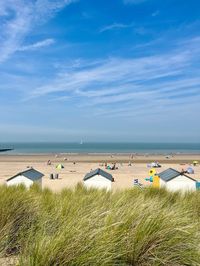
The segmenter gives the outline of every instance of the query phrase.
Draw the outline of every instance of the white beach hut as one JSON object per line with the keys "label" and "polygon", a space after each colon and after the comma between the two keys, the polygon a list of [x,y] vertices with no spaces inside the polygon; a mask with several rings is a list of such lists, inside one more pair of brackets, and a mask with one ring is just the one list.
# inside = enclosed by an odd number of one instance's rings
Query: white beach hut
{"label": "white beach hut", "polygon": [[112,175],[103,170],[99,168],[86,174],[83,180],[86,188],[91,188],[106,189],[107,191],[111,190],[112,184],[113,181],[114,183],[114,179]]}
{"label": "white beach hut", "polygon": [[176,191],[180,190],[185,192],[188,191],[195,191],[196,189],[196,180],[189,176],[184,174],[184,173],[178,171],[171,168],[168,169],[164,171],[159,174],[158,175],[160,179],[160,187],[164,187],[169,190],[172,191]]}
{"label": "white beach hut", "polygon": [[30,168],[13,176],[6,180],[6,182],[7,186],[18,185],[22,184],[26,187],[28,188],[35,183],[39,185],[41,188],[42,184],[42,178],[44,175],[40,172],[32,168]]}

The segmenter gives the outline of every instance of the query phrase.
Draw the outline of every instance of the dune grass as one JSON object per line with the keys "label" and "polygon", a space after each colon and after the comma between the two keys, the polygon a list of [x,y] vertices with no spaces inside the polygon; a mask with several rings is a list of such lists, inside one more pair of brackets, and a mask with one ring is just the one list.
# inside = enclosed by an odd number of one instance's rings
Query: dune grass
{"label": "dune grass", "polygon": [[95,190],[86,190],[79,184],[74,190],[66,189],[59,193],[54,193],[47,189],[42,190],[35,186],[28,190],[23,187],[0,187],[0,257],[18,256],[19,266],[88,265],[131,265],[152,266],[164,265],[169,266],[200,265],[199,237],[200,213],[200,192],[182,195],[178,193],[170,193],[166,191],[149,188],[141,190],[137,188],[113,193]]}

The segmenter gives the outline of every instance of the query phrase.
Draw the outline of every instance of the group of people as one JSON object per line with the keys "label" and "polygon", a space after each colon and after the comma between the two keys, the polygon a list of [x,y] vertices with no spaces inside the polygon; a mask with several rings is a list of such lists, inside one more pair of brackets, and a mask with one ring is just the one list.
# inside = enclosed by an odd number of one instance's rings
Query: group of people
{"label": "group of people", "polygon": [[116,165],[116,163],[112,163],[114,164],[111,166],[106,163],[105,164],[105,169],[110,170],[117,170],[118,168]]}

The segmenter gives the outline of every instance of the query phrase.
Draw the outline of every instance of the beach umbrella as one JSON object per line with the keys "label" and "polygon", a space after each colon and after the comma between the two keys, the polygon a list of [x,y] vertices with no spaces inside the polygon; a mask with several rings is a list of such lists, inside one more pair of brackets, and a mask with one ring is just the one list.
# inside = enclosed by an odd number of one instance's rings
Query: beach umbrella
{"label": "beach umbrella", "polygon": [[154,176],[156,173],[156,169],[152,168],[151,170],[150,168],[149,175],[150,176]]}
{"label": "beach umbrella", "polygon": [[61,164],[58,164],[56,167],[56,169],[63,169],[65,167]]}
{"label": "beach umbrella", "polygon": [[194,162],[193,160],[193,165],[195,165],[199,164],[199,163],[196,159]]}
{"label": "beach umbrella", "polygon": [[192,167],[188,167],[187,169],[187,173],[190,174],[194,174],[194,169]]}

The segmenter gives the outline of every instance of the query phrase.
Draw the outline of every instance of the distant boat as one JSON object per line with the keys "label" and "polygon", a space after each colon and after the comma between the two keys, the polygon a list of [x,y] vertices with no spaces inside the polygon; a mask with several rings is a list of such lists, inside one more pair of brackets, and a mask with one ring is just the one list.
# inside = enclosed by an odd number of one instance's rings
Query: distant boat
{"label": "distant boat", "polygon": [[81,146],[83,144],[83,140],[81,140],[80,143]]}

